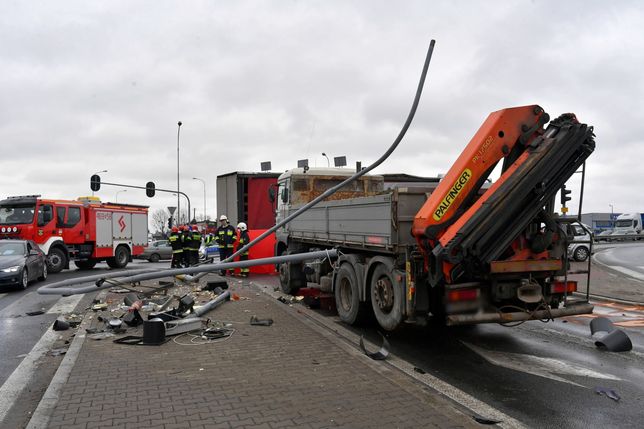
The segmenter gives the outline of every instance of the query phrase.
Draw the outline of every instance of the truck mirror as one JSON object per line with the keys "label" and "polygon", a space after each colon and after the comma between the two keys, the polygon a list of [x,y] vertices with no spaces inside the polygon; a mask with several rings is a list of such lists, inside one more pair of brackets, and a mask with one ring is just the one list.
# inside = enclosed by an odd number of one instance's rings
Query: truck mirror
{"label": "truck mirror", "polygon": [[276,195],[275,194],[275,190],[273,187],[269,187],[268,190],[268,198],[271,203],[273,203],[275,200]]}
{"label": "truck mirror", "polygon": [[283,203],[287,203],[288,201],[288,188],[285,188],[282,190],[281,197]]}

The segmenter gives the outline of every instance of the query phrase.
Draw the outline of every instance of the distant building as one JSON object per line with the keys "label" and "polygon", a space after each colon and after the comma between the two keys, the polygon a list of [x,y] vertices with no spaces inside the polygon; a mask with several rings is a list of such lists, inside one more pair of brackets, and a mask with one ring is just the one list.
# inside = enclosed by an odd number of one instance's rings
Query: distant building
{"label": "distant building", "polygon": [[607,230],[613,229],[615,220],[620,213],[588,213],[581,215],[582,224],[583,223],[591,227],[592,231],[596,234],[601,232]]}

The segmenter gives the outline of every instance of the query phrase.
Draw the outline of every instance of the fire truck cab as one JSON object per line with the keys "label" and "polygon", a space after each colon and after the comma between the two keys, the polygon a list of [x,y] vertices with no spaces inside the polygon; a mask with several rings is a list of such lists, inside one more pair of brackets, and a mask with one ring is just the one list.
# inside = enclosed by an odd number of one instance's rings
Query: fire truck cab
{"label": "fire truck cab", "polygon": [[43,199],[38,195],[11,197],[0,201],[0,238],[16,238],[34,240],[48,257],[48,271],[55,273],[69,267],[69,262],[73,260],[77,267],[83,269],[93,268],[98,261],[106,261],[111,268],[124,268],[132,257],[142,253],[147,244],[148,228],[147,217],[148,207],[141,206],[107,203],[102,203],[97,197],[87,197],[76,200],[65,200]]}

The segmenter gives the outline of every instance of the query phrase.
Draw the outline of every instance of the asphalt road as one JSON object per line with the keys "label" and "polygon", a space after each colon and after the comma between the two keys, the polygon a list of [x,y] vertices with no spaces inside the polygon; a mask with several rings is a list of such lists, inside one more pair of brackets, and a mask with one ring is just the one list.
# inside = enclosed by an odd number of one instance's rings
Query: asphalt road
{"label": "asphalt road", "polygon": [[644,281],[644,242],[630,242],[603,244],[598,246],[594,257],[596,262],[600,263],[627,276]]}

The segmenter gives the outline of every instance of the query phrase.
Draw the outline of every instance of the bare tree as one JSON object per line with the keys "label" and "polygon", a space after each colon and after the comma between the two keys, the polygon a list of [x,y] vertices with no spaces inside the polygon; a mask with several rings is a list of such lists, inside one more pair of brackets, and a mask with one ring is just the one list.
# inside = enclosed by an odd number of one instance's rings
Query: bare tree
{"label": "bare tree", "polygon": [[151,220],[152,226],[155,232],[159,232],[160,233],[165,234],[167,230],[167,225],[169,217],[169,213],[165,210],[161,209],[158,209],[153,212],[151,216]]}

